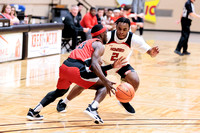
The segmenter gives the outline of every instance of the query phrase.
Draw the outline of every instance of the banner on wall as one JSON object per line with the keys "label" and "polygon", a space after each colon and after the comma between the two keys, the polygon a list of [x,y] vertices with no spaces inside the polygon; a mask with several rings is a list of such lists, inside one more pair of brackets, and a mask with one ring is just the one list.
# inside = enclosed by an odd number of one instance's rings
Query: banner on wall
{"label": "banner on wall", "polygon": [[153,23],[156,23],[156,16],[155,11],[158,4],[160,0],[148,0],[146,1],[145,2],[145,21]]}
{"label": "banner on wall", "polygon": [[22,42],[23,34],[21,33],[12,33],[10,34],[0,35],[0,62],[2,62],[14,60],[22,59]]}
{"label": "banner on wall", "polygon": [[33,32],[29,32],[28,35],[28,54],[27,58],[37,57],[42,56],[55,54],[59,54],[61,51],[61,30],[56,30],[54,31],[49,31]]}

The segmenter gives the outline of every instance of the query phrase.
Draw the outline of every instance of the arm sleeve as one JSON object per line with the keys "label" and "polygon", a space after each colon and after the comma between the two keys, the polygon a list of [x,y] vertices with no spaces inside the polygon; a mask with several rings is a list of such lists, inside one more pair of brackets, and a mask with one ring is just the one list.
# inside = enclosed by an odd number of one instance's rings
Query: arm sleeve
{"label": "arm sleeve", "polygon": [[133,47],[135,49],[141,52],[141,53],[145,53],[150,49],[152,48],[144,41],[144,39],[137,35],[133,34],[131,42],[131,44]]}
{"label": "arm sleeve", "polygon": [[101,67],[102,70],[105,76],[107,76],[107,71],[113,68],[111,64],[110,65],[102,66]]}

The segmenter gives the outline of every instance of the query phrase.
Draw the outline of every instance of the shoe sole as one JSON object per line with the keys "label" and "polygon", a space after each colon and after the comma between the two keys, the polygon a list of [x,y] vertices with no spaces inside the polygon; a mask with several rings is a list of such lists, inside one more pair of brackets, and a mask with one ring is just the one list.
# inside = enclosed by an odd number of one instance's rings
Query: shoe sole
{"label": "shoe sole", "polygon": [[118,104],[125,109],[125,112],[129,114],[134,115],[136,113],[131,113],[127,111],[119,101],[118,100]]}
{"label": "shoe sole", "polygon": [[180,54],[174,51],[174,53],[180,55],[178,56],[183,56],[185,54]]}
{"label": "shoe sole", "polygon": [[100,119],[96,119],[89,111],[85,110],[84,112],[88,117],[89,115],[89,119],[90,118],[95,122],[93,123],[100,124],[104,124],[100,121],[98,120]]}
{"label": "shoe sole", "polygon": [[27,119],[32,121],[43,120],[44,118],[45,117],[39,118],[34,118],[30,116],[26,116]]}
{"label": "shoe sole", "polygon": [[68,111],[64,110],[60,111],[57,110],[57,112],[62,113],[66,113]]}

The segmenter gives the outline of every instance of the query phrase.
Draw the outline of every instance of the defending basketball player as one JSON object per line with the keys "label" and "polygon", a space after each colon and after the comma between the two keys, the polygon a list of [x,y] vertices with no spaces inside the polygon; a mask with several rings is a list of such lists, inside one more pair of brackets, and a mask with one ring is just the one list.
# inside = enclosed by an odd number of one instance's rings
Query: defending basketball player
{"label": "defending basketball player", "polygon": [[[140,37],[136,35],[131,32],[129,32],[130,28],[130,20],[126,18],[122,17],[116,21],[116,30],[107,33],[107,38],[108,36],[107,43],[105,49],[104,56],[103,54],[103,59],[107,65],[108,64],[112,63],[116,60],[121,56],[126,57],[128,62],[133,50],[134,49],[135,49],[143,53],[148,53],[151,57],[155,57],[159,52],[159,48],[157,46],[152,48]],[[134,88],[136,92],[139,86],[139,79],[138,75],[132,66],[129,63],[116,71],[121,77],[123,79],[134,87]],[[75,86],[64,100],[60,100],[57,106],[57,111],[60,112],[65,111],[66,106],[68,102],[77,96],[84,90],[77,86]],[[120,102],[120,103],[125,109],[128,113],[133,114],[136,112],[129,102],[125,103]]]}
{"label": "defending basketball player", "polygon": [[101,25],[95,25],[91,31],[93,38],[82,43],[74,50],[71,53],[67,59],[63,63],[59,69],[59,78],[57,84],[57,89],[48,93],[34,109],[29,109],[27,116],[27,120],[41,120],[44,118],[39,113],[42,109],[44,107],[53,102],[57,98],[62,96],[68,91],[71,84],[74,83],[78,85],[81,89],[87,89],[87,88],[96,90],[96,94],[93,103],[88,106],[84,112],[93,119],[95,123],[103,123],[103,121],[98,114],[97,109],[97,105],[104,99],[107,94],[111,94],[115,89],[113,86],[114,83],[105,78],[105,71],[110,69],[114,67],[122,67],[122,64],[125,63],[124,58],[122,57],[114,63],[105,67],[101,68],[101,57],[104,52],[104,48],[103,44],[105,44],[107,40],[107,29]]}

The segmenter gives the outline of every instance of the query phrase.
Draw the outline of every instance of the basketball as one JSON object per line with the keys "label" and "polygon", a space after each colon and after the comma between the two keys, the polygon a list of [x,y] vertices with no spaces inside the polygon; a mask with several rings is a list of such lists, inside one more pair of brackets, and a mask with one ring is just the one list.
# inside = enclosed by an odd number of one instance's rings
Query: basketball
{"label": "basketball", "polygon": [[117,86],[116,91],[116,97],[120,102],[125,103],[130,102],[134,96],[135,95],[135,91],[132,85],[126,82],[125,83],[121,83],[121,84]]}

